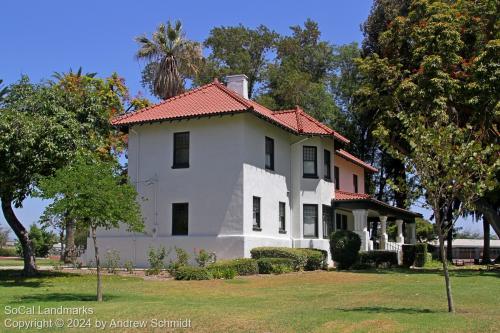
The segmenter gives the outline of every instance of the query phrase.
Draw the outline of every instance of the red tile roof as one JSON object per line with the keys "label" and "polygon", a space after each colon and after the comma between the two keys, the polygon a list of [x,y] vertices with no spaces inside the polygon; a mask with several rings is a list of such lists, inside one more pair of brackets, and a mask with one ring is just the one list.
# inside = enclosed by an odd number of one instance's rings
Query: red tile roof
{"label": "red tile roof", "polygon": [[349,143],[349,140],[312,117],[298,107],[293,110],[289,110],[274,112],[259,104],[253,101],[245,99],[216,80],[211,83],[192,90],[164,101],[158,104],[127,114],[118,117],[112,120],[112,124],[118,126],[125,126],[134,124],[176,119],[223,114],[245,112],[250,112],[268,121],[295,133],[299,134],[322,135],[331,135],[338,140],[345,143]]}
{"label": "red tile roof", "polygon": [[335,193],[335,200],[341,201],[350,200],[370,199],[371,197],[370,195],[366,194],[358,193],[354,193],[338,190],[336,190]]}
{"label": "red tile roof", "polygon": [[360,166],[371,172],[378,172],[378,169],[363,161],[355,156],[344,150],[340,149],[338,149],[337,151],[336,149],[336,154]]}

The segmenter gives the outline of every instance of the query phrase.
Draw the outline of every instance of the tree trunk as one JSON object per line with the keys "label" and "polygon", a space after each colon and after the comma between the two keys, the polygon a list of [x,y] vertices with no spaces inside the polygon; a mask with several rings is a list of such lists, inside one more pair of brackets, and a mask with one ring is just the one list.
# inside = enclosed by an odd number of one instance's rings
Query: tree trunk
{"label": "tree trunk", "polygon": [[[443,270],[444,271],[445,283],[447,297],[448,307],[448,311],[454,313],[455,311],[453,299],[452,294],[448,268],[448,261],[445,259],[446,260],[442,260]],[[445,236],[442,229],[442,224],[438,225],[439,231],[439,240],[440,254],[441,258],[447,258],[446,257],[446,255],[444,245],[444,240],[445,242],[444,236]]]}
{"label": "tree trunk", "polygon": [[447,260],[451,262],[453,259],[453,228],[450,228],[450,229],[447,234],[447,240],[446,238],[447,243],[446,252],[446,256]]}
{"label": "tree trunk", "polygon": [[486,217],[487,217],[487,220],[493,228],[496,234],[500,237],[500,216],[498,213],[498,208],[496,207],[491,203],[487,200],[483,198],[481,198],[475,202],[475,206],[478,211]]}
{"label": "tree trunk", "polygon": [[65,238],[64,240],[65,234],[65,230],[64,226],[61,226],[60,235],[59,237],[61,246],[60,259],[60,261],[64,262],[65,252]]}
{"label": "tree trunk", "polygon": [[96,229],[97,228],[93,227],[91,229],[92,237],[94,245],[95,257],[96,264],[97,278],[97,301],[101,303],[103,299],[102,294],[102,293],[101,270],[99,256],[98,247],[96,237]]}
{"label": "tree trunk", "polygon": [[483,217],[483,233],[484,237],[483,246],[483,250],[482,263],[485,264],[489,264],[490,262],[490,225],[486,217],[484,215]]}
{"label": "tree trunk", "polygon": [[75,250],[75,223],[74,219],[66,218],[66,232],[65,247],[64,262],[67,263],[73,263],[75,259],[76,255]]}
{"label": "tree trunk", "polygon": [[26,276],[33,276],[37,275],[37,270],[34,252],[31,240],[30,240],[28,232],[18,219],[15,214],[11,204],[12,200],[2,197],[1,202],[2,209],[5,219],[16,235],[21,245],[23,253],[24,267],[23,274]]}

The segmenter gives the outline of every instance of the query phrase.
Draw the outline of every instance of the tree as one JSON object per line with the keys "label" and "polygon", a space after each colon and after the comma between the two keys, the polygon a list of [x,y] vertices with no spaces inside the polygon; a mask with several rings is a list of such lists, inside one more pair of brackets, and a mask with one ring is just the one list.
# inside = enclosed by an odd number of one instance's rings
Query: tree
{"label": "tree", "polygon": [[[57,243],[57,238],[54,233],[49,231],[44,228],[40,228],[34,224],[31,224],[29,231],[29,236],[32,242],[33,246],[33,250],[36,257],[46,257],[49,253],[53,246],[53,245]],[[18,242],[16,246],[17,251],[22,258],[23,256],[23,249]]]}
{"label": "tree", "polygon": [[3,248],[7,243],[9,239],[10,230],[2,227],[0,225],[0,248]]}
{"label": "tree", "polygon": [[219,77],[232,74],[245,74],[248,78],[248,85],[249,99],[253,95],[255,84],[263,81],[264,71],[269,62],[268,58],[269,54],[274,48],[279,35],[265,26],[261,25],[254,29],[247,28],[241,25],[230,27],[216,27],[211,30],[209,36],[204,42],[204,46],[210,49],[210,54],[206,59],[200,71],[197,81],[198,84],[204,84],[212,81],[215,77]]}
{"label": "tree", "polygon": [[75,162],[68,166],[55,172],[54,176],[42,179],[39,184],[40,191],[38,195],[45,199],[55,199],[47,208],[45,213],[49,215],[64,214],[78,222],[80,228],[91,229],[91,236],[93,240],[97,274],[97,301],[102,301],[102,290],[100,257],[97,239],[97,228],[108,229],[117,228],[121,225],[127,226],[129,230],[138,232],[143,230],[144,225],[140,214],[140,210],[137,200],[137,193],[134,188],[123,175],[116,162],[105,162],[98,158],[78,158]]}
{"label": "tree", "polygon": [[[444,239],[458,217],[487,192],[498,186],[495,176],[499,166],[498,155],[498,77],[494,70],[498,65],[493,56],[500,46],[493,38],[491,25],[495,22],[496,5],[487,1],[470,2],[465,0],[454,2],[418,0],[412,2],[407,16],[397,16],[378,37],[380,54],[372,53],[360,62],[360,70],[363,74],[362,94],[385,115],[386,122],[380,122],[376,134],[382,144],[396,157],[405,163],[409,175],[413,176],[421,187],[427,203],[433,210],[442,258],[444,258]],[[443,260],[449,311],[454,311],[447,261]],[[399,133],[398,140],[393,140],[395,132]]]}
{"label": "tree", "polygon": [[144,86],[149,88],[151,93],[162,99],[167,99],[177,95],[184,91],[184,83],[185,79],[194,77],[198,70],[202,56],[200,44],[186,39],[182,29],[182,25],[180,21],[176,21],[174,25],[169,21],[166,25],[162,23],[153,34],[151,39],[144,35],[138,36],[135,40],[139,45],[139,49],[136,54],[137,60],[145,60],[147,63],[142,73],[142,81]]}

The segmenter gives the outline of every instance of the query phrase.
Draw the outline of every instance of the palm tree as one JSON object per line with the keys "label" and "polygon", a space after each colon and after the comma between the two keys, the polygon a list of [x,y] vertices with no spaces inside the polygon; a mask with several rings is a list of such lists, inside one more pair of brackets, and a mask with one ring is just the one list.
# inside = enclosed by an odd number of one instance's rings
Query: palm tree
{"label": "palm tree", "polygon": [[143,77],[143,84],[148,85],[152,93],[160,98],[167,99],[177,95],[184,91],[184,80],[195,75],[197,72],[199,63],[202,58],[201,47],[199,43],[187,40],[182,30],[182,25],[180,21],[176,21],[174,26],[170,21],[166,25],[160,24],[150,39],[144,35],[136,37],[136,42],[140,45],[136,55],[137,60],[145,60],[148,62],[142,73]]}

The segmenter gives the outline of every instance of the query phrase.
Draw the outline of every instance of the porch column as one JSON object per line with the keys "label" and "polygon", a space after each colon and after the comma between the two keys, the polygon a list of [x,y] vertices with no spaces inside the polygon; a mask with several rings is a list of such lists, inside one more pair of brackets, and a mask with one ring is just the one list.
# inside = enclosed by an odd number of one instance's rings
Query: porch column
{"label": "porch column", "polygon": [[409,227],[409,234],[410,238],[409,243],[411,244],[415,244],[416,242],[416,223],[407,223],[406,226]]}
{"label": "porch column", "polygon": [[380,216],[379,218],[381,225],[380,248],[381,247],[382,250],[385,250],[387,245],[388,239],[387,231],[386,230],[387,216]]}
{"label": "porch column", "polygon": [[404,243],[403,228],[403,220],[399,219],[395,220],[395,221],[397,225],[397,233],[396,242],[400,244],[402,244]]}
{"label": "porch column", "polygon": [[369,251],[369,233],[367,229],[367,221],[368,211],[366,210],[360,209],[358,210],[354,210],[352,211],[354,218],[354,232],[360,236],[361,240],[361,246],[360,251]]}

